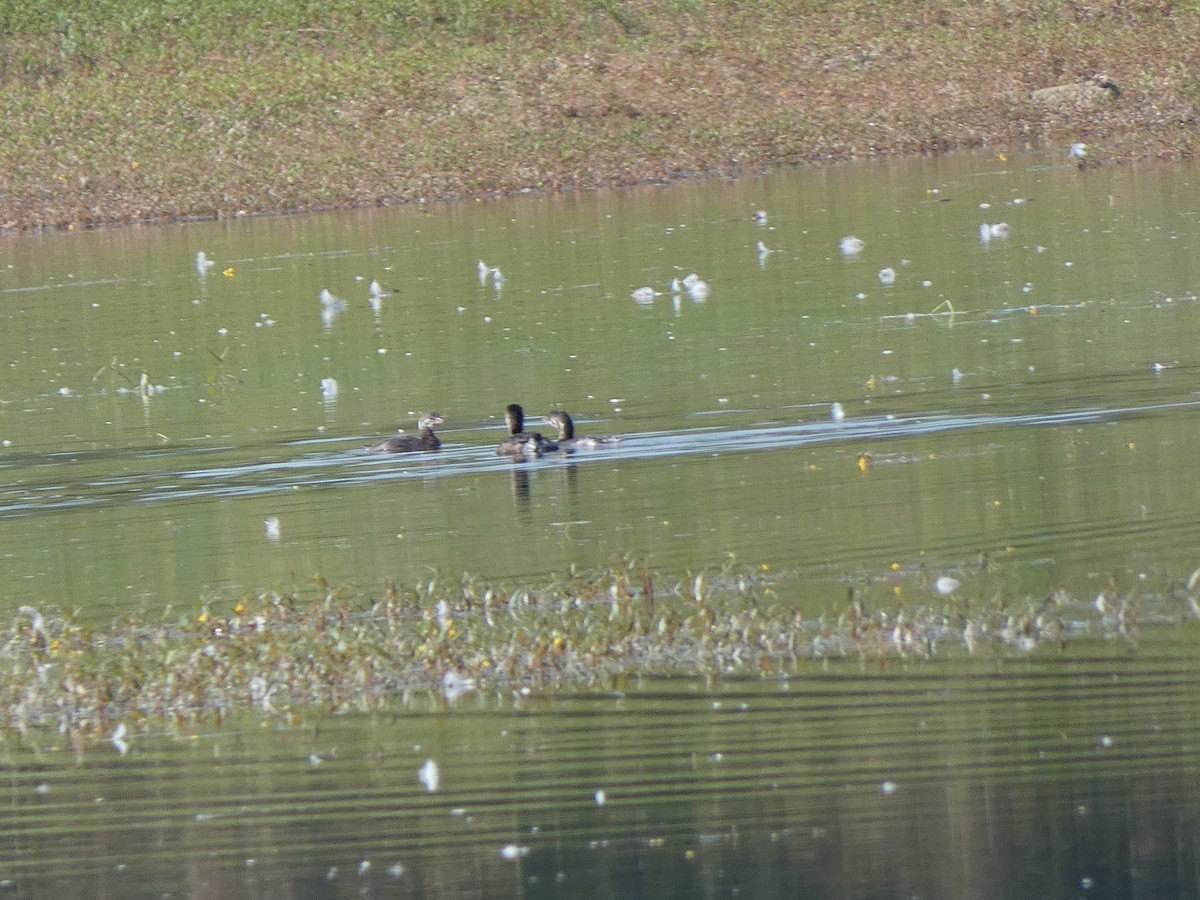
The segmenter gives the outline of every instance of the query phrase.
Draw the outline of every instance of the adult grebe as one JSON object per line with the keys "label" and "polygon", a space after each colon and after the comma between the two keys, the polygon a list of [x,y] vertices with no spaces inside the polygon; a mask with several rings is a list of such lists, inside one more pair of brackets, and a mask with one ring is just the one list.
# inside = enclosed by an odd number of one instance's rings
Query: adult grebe
{"label": "adult grebe", "polygon": [[385,438],[374,444],[366,447],[366,452],[374,454],[385,453],[396,453],[422,451],[436,451],[442,444],[433,431],[434,426],[441,425],[444,421],[437,412],[429,412],[417,419],[418,433],[414,435],[396,435]]}
{"label": "adult grebe", "polygon": [[496,454],[519,459],[536,458],[548,453],[558,452],[560,448],[558,444],[545,438],[538,432],[527,433],[523,431],[524,413],[521,405],[513,403],[506,406],[505,417],[509,433],[497,447]]}
{"label": "adult grebe", "polygon": [[588,434],[576,436],[574,432],[574,425],[570,416],[566,411],[559,409],[552,409],[545,417],[546,422],[554,425],[558,430],[556,441],[560,447],[567,447],[575,449],[584,448],[594,448],[606,445],[614,445],[620,442],[620,437],[612,434]]}

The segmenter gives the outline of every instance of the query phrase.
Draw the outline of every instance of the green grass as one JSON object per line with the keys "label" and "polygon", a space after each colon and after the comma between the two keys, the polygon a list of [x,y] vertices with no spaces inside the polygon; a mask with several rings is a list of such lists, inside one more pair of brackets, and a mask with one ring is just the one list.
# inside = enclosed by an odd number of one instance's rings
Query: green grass
{"label": "green grass", "polygon": [[[189,2],[0,1],[0,78],[7,139],[0,147],[0,227],[29,228],[433,199],[537,187],[586,188],[716,169],[728,173],[870,153],[1087,140],[1098,163],[1138,157],[1183,158],[1197,153],[1195,83],[1185,64],[1200,52],[1200,19],[1191,3],[978,3],[848,0],[826,3],[609,0],[411,2],[290,0]],[[1085,79],[1102,70],[1125,89],[1120,102],[1071,117],[1036,107],[1029,95],[1036,88]],[[888,123],[888,143],[876,147],[880,121]]]}

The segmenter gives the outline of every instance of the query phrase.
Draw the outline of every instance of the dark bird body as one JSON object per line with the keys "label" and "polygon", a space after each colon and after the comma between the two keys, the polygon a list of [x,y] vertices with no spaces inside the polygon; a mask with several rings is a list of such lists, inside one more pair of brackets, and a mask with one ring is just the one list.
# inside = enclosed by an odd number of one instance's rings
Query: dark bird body
{"label": "dark bird body", "polygon": [[365,448],[367,453],[377,454],[428,451],[436,451],[442,444],[433,431],[434,426],[443,424],[443,420],[437,412],[429,412],[418,419],[418,433],[411,435],[393,435]]}

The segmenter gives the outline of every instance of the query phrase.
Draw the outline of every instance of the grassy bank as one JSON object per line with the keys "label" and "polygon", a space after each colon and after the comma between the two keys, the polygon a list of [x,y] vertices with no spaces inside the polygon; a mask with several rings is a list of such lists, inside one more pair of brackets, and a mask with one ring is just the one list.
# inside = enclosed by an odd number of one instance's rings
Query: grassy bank
{"label": "grassy bank", "polygon": [[[0,151],[0,227],[27,228],[380,204],[524,189],[568,189],[666,179],[700,171],[756,172],[776,165],[985,146],[1009,150],[1032,144],[1087,142],[1090,162],[1194,157],[1200,83],[1189,68],[1200,56],[1200,14],[1186,2],[946,2],[843,0],[825,3],[582,0],[355,2],[217,0],[213,3],[58,0],[24,3],[0,3],[0,78],[7,129]],[[1102,71],[1121,91],[1112,102],[1041,102],[1034,90],[1083,81]]]}

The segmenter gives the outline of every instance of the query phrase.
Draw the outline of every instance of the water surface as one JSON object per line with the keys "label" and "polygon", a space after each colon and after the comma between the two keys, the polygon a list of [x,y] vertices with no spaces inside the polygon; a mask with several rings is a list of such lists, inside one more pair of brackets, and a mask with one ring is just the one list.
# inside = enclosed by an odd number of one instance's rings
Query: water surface
{"label": "water surface", "polygon": [[[374,598],[390,577],[402,585],[464,573],[517,582],[636,554],[666,583],[735,560],[773,581],[777,598],[809,619],[844,609],[848,591],[878,606],[932,603],[935,576],[957,577],[959,602],[1014,605],[1063,590],[1084,610],[1099,592],[1129,600],[1147,627],[1126,641],[1094,635],[1027,656],[815,662],[785,680],[634,678],[579,695],[487,692],[458,701],[414,693],[385,713],[332,717],[318,709],[201,727],[141,722],[127,749],[49,734],[6,735],[0,887],[23,895],[486,896],[1117,896],[1197,893],[1194,595],[1182,585],[1197,565],[1199,191],[1194,167],[1077,170],[1058,156],[959,156],[620,191],[337,214],[0,238],[0,349],[9,366],[0,395],[0,603],[9,617],[21,606],[75,608],[85,620],[229,607],[241,593],[345,583]],[[534,417],[563,405],[584,430],[622,433],[619,447],[515,465],[495,456],[504,405],[517,400]],[[362,446],[433,408],[445,417],[442,452],[398,458],[365,456]],[[707,297],[671,289],[691,272],[709,284]],[[441,773],[434,793],[416,779],[428,759]],[[865,244],[854,256],[838,250],[850,234]],[[480,283],[479,259],[504,274]],[[194,262],[200,249],[216,263],[202,275]],[[390,293],[372,305],[372,279]]]}
{"label": "water surface", "polygon": [[[813,612],[896,565],[975,573],[973,561],[1003,562],[1004,588],[1016,594],[1189,572],[1195,564],[1196,316],[1197,197],[1191,168],[1078,171],[1053,158],[955,157],[616,192],[529,198],[409,209],[5,238],[0,282],[1,346],[10,366],[0,399],[0,580],[9,603],[63,603],[97,615],[305,584],[314,577],[375,590],[386,576],[407,584],[432,572],[523,579],[632,552],[670,573],[735,559],[771,570]],[[533,417],[561,404],[587,428],[627,435],[618,450],[515,468],[493,455],[504,405],[516,399]],[[362,456],[361,446],[429,408],[446,417],[443,453],[395,460]],[[671,281],[695,271],[711,288],[703,301],[670,289]],[[503,289],[478,279],[478,259],[503,270]],[[838,241],[851,233],[865,242],[861,254],[843,256]],[[281,540],[265,541],[263,520],[278,517]],[[982,241],[980,227],[1002,222],[1009,234]],[[326,289],[345,302],[332,313],[317,298]],[[646,285],[660,295],[640,305],[629,294]],[[203,276],[193,262],[199,249],[216,262]],[[369,303],[371,280],[393,293]],[[841,402],[847,419],[832,421],[831,403]]]}

